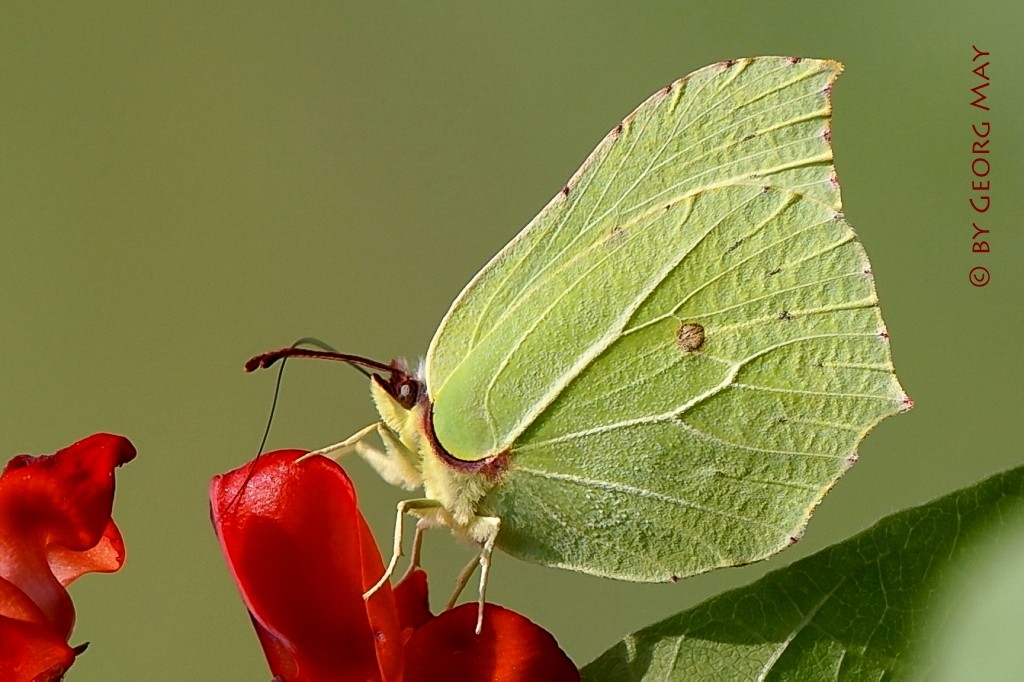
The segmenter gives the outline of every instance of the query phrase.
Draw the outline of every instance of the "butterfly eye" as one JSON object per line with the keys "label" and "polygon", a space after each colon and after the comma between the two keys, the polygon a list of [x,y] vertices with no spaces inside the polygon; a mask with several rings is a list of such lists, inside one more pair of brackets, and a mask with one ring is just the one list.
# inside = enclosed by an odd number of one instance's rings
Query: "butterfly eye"
{"label": "butterfly eye", "polygon": [[395,395],[396,400],[406,409],[410,409],[416,402],[419,396],[419,383],[414,379],[404,379],[398,386]]}

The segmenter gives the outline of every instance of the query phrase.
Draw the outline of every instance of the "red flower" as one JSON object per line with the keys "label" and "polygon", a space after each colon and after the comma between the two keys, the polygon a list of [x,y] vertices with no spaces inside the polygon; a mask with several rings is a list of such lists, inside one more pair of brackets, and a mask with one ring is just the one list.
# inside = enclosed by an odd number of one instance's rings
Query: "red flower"
{"label": "red flower", "polygon": [[418,569],[393,590],[387,584],[366,602],[361,595],[383,574],[383,563],[368,527],[358,509],[352,483],[333,460],[318,456],[296,462],[306,452],[291,450],[270,453],[245,466],[213,479],[210,490],[213,522],[230,569],[248,609],[273,674],[286,682],[309,682],[351,680],[419,681],[424,680],[579,680],[578,672],[550,634],[515,612],[487,604],[482,635],[474,635],[477,604],[465,604],[435,617],[428,610],[426,575]]}
{"label": "red flower", "polygon": [[94,434],[50,456],[18,455],[9,461],[0,476],[0,680],[58,680],[86,645],[71,649],[67,642],[74,624],[74,607],[65,587],[86,572],[116,572],[124,562],[124,542],[111,517],[115,468],[135,458],[135,449],[127,439],[109,434]]}

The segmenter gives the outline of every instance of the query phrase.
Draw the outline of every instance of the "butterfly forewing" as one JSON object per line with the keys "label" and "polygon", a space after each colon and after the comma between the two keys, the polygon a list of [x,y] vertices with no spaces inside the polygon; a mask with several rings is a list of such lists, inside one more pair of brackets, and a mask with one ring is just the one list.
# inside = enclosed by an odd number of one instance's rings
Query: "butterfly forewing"
{"label": "butterfly forewing", "polygon": [[[614,305],[606,299],[607,288],[619,283],[606,281],[600,263],[608,251],[599,247],[618,232],[657,218],[658,211],[685,202],[704,189],[730,184],[768,185],[800,192],[839,210],[839,192],[832,182],[831,150],[828,139],[829,89],[841,66],[834,62],[780,58],[729,61],[703,68],[654,95],[605,138],[581,169],[537,217],[479,273],[456,300],[432,341],[427,358],[428,389],[434,402],[435,429],[441,443],[458,458],[478,459],[509,446],[588,362],[613,340],[628,316],[623,306],[637,298],[622,290]],[[587,289],[575,302],[580,306],[570,312],[558,305],[563,295]],[[667,234],[659,246],[667,260],[677,255]],[[536,356],[538,345],[547,351]]]}

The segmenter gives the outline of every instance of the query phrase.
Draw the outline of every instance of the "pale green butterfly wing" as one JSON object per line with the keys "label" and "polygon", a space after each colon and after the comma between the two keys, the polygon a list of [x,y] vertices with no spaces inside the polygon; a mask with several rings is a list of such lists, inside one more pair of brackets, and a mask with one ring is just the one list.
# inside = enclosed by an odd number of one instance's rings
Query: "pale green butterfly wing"
{"label": "pale green butterfly wing", "polygon": [[[827,91],[840,68],[835,62],[804,60],[794,64],[783,58],[763,58],[708,66],[654,95],[607,136],[568,184],[530,224],[486,266],[456,300],[434,338],[427,355],[428,388],[435,403],[435,430],[451,453],[472,460],[509,446],[576,370],[606,342],[645,282],[616,294],[612,302],[573,309],[574,299],[557,298],[570,286],[571,267],[586,259],[617,227],[708,188],[741,182],[797,190],[839,210],[839,191],[832,184],[831,150],[827,138],[829,105]],[[604,292],[593,292],[592,302],[604,301]],[[574,321],[571,335],[563,334],[569,321]]]}
{"label": "pale green butterfly wing", "polygon": [[[653,96],[610,134],[556,198],[478,274],[453,305],[429,347],[426,370],[437,440],[455,457],[472,461],[506,450],[508,467],[477,513],[502,517],[498,547],[535,562],[634,580],[660,580],[753,560],[779,550],[802,528],[813,506],[849,464],[848,458],[867,430],[906,400],[894,376],[865,253],[842,218],[829,141],[829,91],[840,66],[832,62],[771,57],[718,64],[696,72]],[[700,325],[704,340],[679,339],[683,324]]]}

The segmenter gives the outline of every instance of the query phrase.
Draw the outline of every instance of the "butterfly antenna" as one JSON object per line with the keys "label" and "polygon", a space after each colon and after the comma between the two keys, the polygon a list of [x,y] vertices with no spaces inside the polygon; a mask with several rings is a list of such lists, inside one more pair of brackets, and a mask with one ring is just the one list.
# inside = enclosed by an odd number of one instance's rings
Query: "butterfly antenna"
{"label": "butterfly antenna", "polygon": [[[301,346],[313,346],[333,355],[341,355],[337,348],[316,338],[315,336],[305,336],[300,339],[291,345],[292,348],[297,348]],[[367,370],[356,365],[350,365],[351,368],[363,376],[369,379],[371,375]],[[282,376],[279,374],[279,378]]]}
{"label": "butterfly antenna", "polygon": [[[337,355],[341,355],[337,349],[322,341],[314,337],[305,337],[293,343],[292,349],[304,345],[309,345],[314,346],[327,353]],[[361,366],[352,363],[351,366],[368,378],[371,376],[371,373]]]}
{"label": "butterfly antenna", "polygon": [[[277,372],[271,405],[266,424],[257,452],[250,464],[245,478],[228,507],[229,511],[236,504],[255,472],[255,467],[266,446],[276,410],[283,381],[283,375],[288,357],[292,355],[289,351],[301,351],[303,346],[313,346],[326,353],[333,354],[338,354],[336,350],[328,344],[314,337],[305,337],[298,340],[286,349],[272,352],[256,357],[261,358],[275,354],[280,354],[281,362]],[[360,366],[351,365],[369,378],[370,373]],[[246,371],[251,371],[250,365],[255,358],[246,363]],[[265,365],[261,364],[258,366],[267,366],[276,360],[276,356]]]}
{"label": "butterfly antenna", "polygon": [[[395,366],[376,361],[360,356],[341,353],[315,339],[307,338],[299,341],[291,346],[263,353],[252,358],[245,363],[244,368],[247,373],[262,369],[268,368],[278,361],[293,357],[300,357],[331,360],[343,362],[355,368],[366,376],[371,376],[369,370],[385,373],[392,376],[398,370]],[[316,345],[317,349],[302,348],[299,344]]]}

